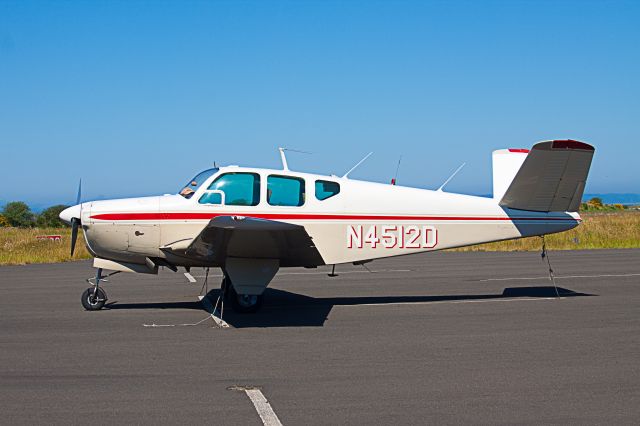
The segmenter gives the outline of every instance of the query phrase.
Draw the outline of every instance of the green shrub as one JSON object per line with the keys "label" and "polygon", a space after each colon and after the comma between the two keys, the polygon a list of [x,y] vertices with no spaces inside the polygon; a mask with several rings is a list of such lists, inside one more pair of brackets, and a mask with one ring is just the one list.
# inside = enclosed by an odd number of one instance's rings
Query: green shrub
{"label": "green shrub", "polygon": [[55,205],[44,210],[41,214],[37,216],[36,225],[40,228],[59,228],[69,226],[60,220],[59,217],[60,212],[69,206],[63,205]]}
{"label": "green shrub", "polygon": [[597,197],[595,197],[591,199],[586,203],[596,208],[600,208],[604,206],[604,205],[601,198]]}
{"label": "green shrub", "polygon": [[10,224],[11,226],[18,227],[32,227],[35,223],[34,219],[34,215],[27,204],[23,202],[11,202],[6,204],[3,210],[3,214]]}

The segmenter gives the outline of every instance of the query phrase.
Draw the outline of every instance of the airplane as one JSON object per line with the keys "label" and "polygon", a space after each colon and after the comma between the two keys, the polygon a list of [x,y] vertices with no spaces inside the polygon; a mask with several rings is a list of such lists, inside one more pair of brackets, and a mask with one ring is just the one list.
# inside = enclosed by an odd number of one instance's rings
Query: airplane
{"label": "airplane", "polygon": [[364,159],[342,177],[297,172],[289,169],[284,151],[280,149],[282,170],[235,166],[215,167],[203,171],[187,182],[177,194],[86,202],[78,202],[60,213],[60,218],[72,226],[71,257],[74,252],[79,226],[83,229],[84,238],[97,272],[91,286],[82,293],[81,302],[86,311],[102,309],[108,297],[99,283],[105,280],[104,271],[156,274],[161,266],[177,272],[180,266],[188,273],[194,267],[220,267],[223,273],[221,292],[237,313],[256,313],[263,304],[264,292],[280,268],[295,267],[315,268],[322,265],[361,264],[377,259],[560,232],[574,228],[581,223],[579,209],[595,148],[589,144],[573,140],[551,140],[537,143],[530,149],[501,149],[493,152],[493,197],[487,197],[448,193],[441,188],[430,190],[350,179],[349,175]]}

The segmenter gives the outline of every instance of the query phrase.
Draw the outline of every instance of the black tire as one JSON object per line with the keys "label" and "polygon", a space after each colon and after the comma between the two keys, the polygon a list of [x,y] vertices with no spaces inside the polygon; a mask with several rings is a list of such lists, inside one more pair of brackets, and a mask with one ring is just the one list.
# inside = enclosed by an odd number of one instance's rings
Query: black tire
{"label": "black tire", "polygon": [[98,288],[97,291],[96,297],[94,300],[94,287],[90,287],[83,292],[81,297],[81,301],[82,305],[86,310],[91,311],[96,311],[102,309],[107,299],[106,293],[102,288]]}
{"label": "black tire", "polygon": [[242,295],[237,293],[234,287],[230,285],[227,290],[231,302],[232,308],[235,312],[241,314],[254,313],[258,311],[261,307],[263,302],[263,295]]}

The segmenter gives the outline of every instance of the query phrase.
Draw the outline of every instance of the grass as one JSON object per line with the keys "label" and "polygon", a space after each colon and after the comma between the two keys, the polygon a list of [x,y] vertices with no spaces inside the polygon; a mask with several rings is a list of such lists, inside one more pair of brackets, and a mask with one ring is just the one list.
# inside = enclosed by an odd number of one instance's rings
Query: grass
{"label": "grass", "polygon": [[[584,223],[571,231],[546,236],[547,248],[551,250],[624,248],[640,248],[640,211],[619,211],[615,212],[586,212],[582,215]],[[67,228],[58,229],[54,228],[43,229],[33,228],[26,229],[14,228],[0,228],[0,265],[8,265],[38,263],[52,263],[91,258],[85,247],[81,230],[78,236],[76,251],[72,259],[69,254],[71,229]],[[504,241],[454,249],[454,251],[536,251],[541,249],[541,242],[539,236],[523,239]],[[39,240],[36,237],[42,235],[61,235],[61,241]]]}
{"label": "grass", "polygon": [[[79,233],[74,255],[71,259],[70,252],[71,228],[0,228],[0,265],[9,265],[39,263],[54,263],[74,260],[87,259],[91,257],[86,249],[81,229]],[[61,241],[40,240],[35,237],[44,235],[61,235]]]}
{"label": "grass", "polygon": [[[640,248],[640,211],[618,211],[614,212],[582,212],[583,223],[570,231],[548,235],[545,237],[547,248],[551,250],[605,249],[624,248]],[[530,237],[514,240],[510,240],[452,249],[454,251],[536,251],[541,249],[541,237]]]}

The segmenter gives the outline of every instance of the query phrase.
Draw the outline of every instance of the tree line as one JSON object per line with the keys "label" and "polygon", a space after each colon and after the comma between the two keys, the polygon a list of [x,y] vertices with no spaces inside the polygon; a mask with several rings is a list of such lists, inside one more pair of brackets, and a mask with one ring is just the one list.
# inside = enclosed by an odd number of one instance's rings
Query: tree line
{"label": "tree line", "polygon": [[581,211],[612,211],[623,210],[627,209],[627,206],[620,204],[607,204],[603,203],[602,199],[598,197],[593,197],[588,201],[581,204]]}
{"label": "tree line", "polygon": [[67,227],[68,225],[59,219],[60,212],[69,206],[63,205],[55,205],[48,208],[39,213],[32,212],[29,206],[26,203],[19,201],[7,203],[3,208],[0,217],[0,227],[13,227],[28,228],[32,227],[45,228],[54,228]]}

